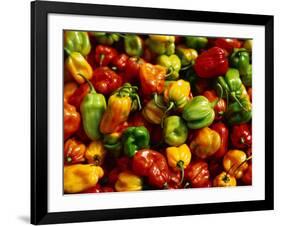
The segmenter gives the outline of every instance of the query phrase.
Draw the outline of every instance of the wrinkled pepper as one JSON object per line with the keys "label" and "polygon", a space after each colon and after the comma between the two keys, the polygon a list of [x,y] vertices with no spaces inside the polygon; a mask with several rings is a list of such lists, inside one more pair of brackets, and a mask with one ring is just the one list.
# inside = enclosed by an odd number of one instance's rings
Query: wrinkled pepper
{"label": "wrinkled pepper", "polygon": [[132,172],[128,171],[125,171],[120,173],[114,187],[117,192],[130,191],[138,191],[142,190],[142,181],[140,177],[136,175]]}
{"label": "wrinkled pepper", "polygon": [[234,176],[230,175],[225,172],[223,172],[221,173],[214,178],[213,182],[213,186],[216,187],[227,187],[236,186],[237,182],[236,184],[236,178]]}
{"label": "wrinkled pepper", "polygon": [[99,67],[93,71],[93,76],[91,80],[97,92],[101,93],[105,95],[109,95],[110,94],[122,85],[122,77],[108,67]]}
{"label": "wrinkled pepper", "polygon": [[154,35],[153,35],[149,35],[149,37],[146,41],[146,44],[150,50],[154,53],[158,55],[162,55],[164,54],[169,56],[170,55],[174,54],[175,50],[175,36]]}
{"label": "wrinkled pepper", "polygon": [[148,149],[142,149],[137,152],[134,156],[132,160],[132,168],[133,172],[140,176],[144,176],[148,178],[148,182],[149,184],[158,188],[163,188],[167,186],[167,183],[169,179],[169,170],[168,165],[164,156],[160,153],[156,151]]}
{"label": "wrinkled pepper", "polygon": [[194,154],[198,157],[202,159],[208,158],[208,157],[213,155],[220,147],[221,143],[221,139],[219,134],[215,131],[207,127],[206,127],[197,131],[195,136],[191,142],[190,144],[190,148]]}
{"label": "wrinkled pepper", "polygon": [[222,122],[219,122],[212,124],[210,128],[215,131],[220,135],[221,140],[221,144],[218,150],[214,153],[212,157],[216,159],[219,159],[223,157],[228,150],[228,145],[229,131],[227,126]]}
{"label": "wrinkled pepper", "polygon": [[114,43],[119,41],[120,37],[118,33],[113,33],[97,32],[92,32],[90,33],[94,36],[98,43],[102,44],[103,45],[112,45]]}
{"label": "wrinkled pepper", "polygon": [[235,48],[233,52],[230,57],[230,65],[234,68],[238,69],[239,73],[242,74],[246,74],[247,72],[248,67],[250,63],[250,58],[249,54],[247,50],[243,48]]}
{"label": "wrinkled pepper", "polygon": [[127,120],[131,111],[136,109],[138,107],[140,110],[141,108],[139,97],[137,93],[137,87],[133,86],[132,86],[128,83],[126,83],[108,98],[108,106],[105,112],[102,117],[102,119],[100,125],[100,132],[104,134],[109,134],[115,132],[118,126],[123,123]]}
{"label": "wrinkled pepper", "polygon": [[130,56],[134,56],[138,57],[142,55],[143,51],[143,46],[142,39],[137,35],[126,35],[124,39],[124,48],[126,53]]}
{"label": "wrinkled pepper", "polygon": [[228,68],[228,60],[225,54],[224,50],[218,47],[213,47],[199,55],[195,61],[194,68],[196,73],[199,77],[206,78],[214,78],[223,75],[227,72]]}
{"label": "wrinkled pepper", "polygon": [[181,172],[181,178],[180,185],[183,181],[184,177],[184,170],[189,164],[191,160],[191,153],[189,147],[185,144],[183,144],[178,147],[170,147],[166,148],[166,153],[168,164],[173,170],[180,170]]}
{"label": "wrinkled pepper", "polygon": [[[215,116],[215,120],[220,120],[222,119],[224,114],[226,110],[226,103],[224,99],[220,98],[216,105],[214,106]],[[218,98],[215,91],[213,90],[207,90],[202,94],[211,102],[216,101]]]}
{"label": "wrinkled pepper", "polygon": [[177,55],[173,54],[169,56],[165,55],[162,55],[158,57],[156,63],[159,65],[163,66],[167,68],[167,72],[166,79],[169,80],[177,80],[179,76],[179,72],[181,68],[181,63],[180,59]]}
{"label": "wrinkled pepper", "polygon": [[65,50],[69,53],[76,52],[78,52],[84,56],[88,55],[91,50],[91,45],[88,34],[87,32],[71,31],[65,31],[64,34],[64,46]]}
{"label": "wrinkled pepper", "polygon": [[77,193],[90,188],[91,187],[95,186],[98,182],[98,180],[102,177],[104,173],[102,168],[98,166],[96,166],[89,164],[73,164],[75,165],[64,166],[64,191],[67,193]]}
{"label": "wrinkled pepper", "polygon": [[123,132],[122,136],[122,140],[124,152],[124,154],[130,157],[134,156],[136,152],[140,149],[147,148],[149,147],[150,136],[148,130],[143,126],[140,126],[136,127],[129,127]]}
{"label": "wrinkled pepper", "polygon": [[144,63],[140,65],[140,78],[141,87],[142,91],[145,96],[150,96],[155,93],[160,94],[163,92],[164,88],[166,71],[166,68],[162,66],[158,65],[153,65],[149,63]]}
{"label": "wrinkled pepper", "polygon": [[65,163],[69,164],[73,164],[80,163],[85,161],[84,155],[86,150],[86,146],[75,138],[69,138],[64,144],[64,159]]}
{"label": "wrinkled pepper", "polygon": [[248,124],[237,124],[239,125],[234,125],[232,128],[231,137],[231,141],[234,148],[243,149],[248,148],[252,146],[252,137],[251,126]]}
{"label": "wrinkled pepper", "polygon": [[188,135],[188,129],[184,120],[180,117],[176,115],[172,116],[168,116],[164,121],[163,134],[164,142],[172,146],[177,146],[182,144],[185,143],[186,140]]}
{"label": "wrinkled pepper", "polygon": [[65,62],[65,67],[66,69],[71,75],[77,83],[81,84],[85,82],[85,79],[79,75],[81,75],[81,74],[86,78],[90,80],[91,79],[93,75],[93,71],[91,66],[83,56],[83,55],[78,52],[71,52],[67,58]]}
{"label": "wrinkled pepper", "polygon": [[98,45],[95,50],[95,59],[96,63],[100,66],[106,66],[110,64],[117,55],[118,54],[115,48],[113,48],[109,46],[102,45]]}
{"label": "wrinkled pepper", "polygon": [[81,119],[80,115],[76,110],[76,108],[68,103],[67,102],[65,98],[64,99],[64,140],[65,140],[75,133],[79,128],[80,126]]}
{"label": "wrinkled pepper", "polygon": [[86,158],[88,163],[91,164],[98,166],[101,166],[103,163],[105,158],[106,152],[106,151],[104,148],[103,143],[99,140],[97,141],[92,141],[88,146],[85,153],[85,158]]}
{"label": "wrinkled pepper", "polygon": [[96,92],[92,84],[89,80],[86,79],[87,82],[90,88],[90,90],[88,94],[84,97],[82,102],[80,106],[80,111],[82,116],[83,122],[83,127],[86,134],[91,140],[97,140],[101,138],[101,134],[99,130],[99,125],[106,108],[106,101],[104,96],[103,95]]}
{"label": "wrinkled pepper", "polygon": [[185,178],[191,185],[191,187],[195,188],[208,187],[210,186],[210,175],[208,167],[208,163],[202,160],[195,160],[197,161],[192,161],[186,168],[184,172]]}
{"label": "wrinkled pepper", "polygon": [[233,176],[237,179],[241,178],[248,167],[248,163],[247,162],[249,158],[247,158],[247,156],[244,151],[238,150],[229,150],[225,155],[223,159],[223,164],[225,171],[229,174]]}
{"label": "wrinkled pepper", "polygon": [[185,44],[190,48],[200,50],[198,49],[203,49],[207,46],[208,42],[208,39],[205,37],[188,36],[186,36],[185,39]]}
{"label": "wrinkled pepper", "polygon": [[192,100],[188,101],[184,108],[182,115],[182,117],[186,120],[188,128],[193,129],[198,129],[209,126],[213,123],[215,117],[214,106],[216,105],[217,101],[210,103],[206,97],[202,96],[197,96],[192,99]]}
{"label": "wrinkled pepper", "polygon": [[196,50],[191,48],[186,48],[183,46],[177,46],[176,50],[176,54],[177,54],[181,61],[181,66],[184,67],[193,65],[195,62],[195,60],[198,56],[198,54]]}
{"label": "wrinkled pepper", "polygon": [[[161,108],[156,104],[154,99],[151,99],[145,106],[142,111],[142,114],[146,120],[150,123],[155,124],[160,124],[164,115],[165,111],[163,108]],[[158,104],[164,105],[162,96],[159,96],[157,100]]]}

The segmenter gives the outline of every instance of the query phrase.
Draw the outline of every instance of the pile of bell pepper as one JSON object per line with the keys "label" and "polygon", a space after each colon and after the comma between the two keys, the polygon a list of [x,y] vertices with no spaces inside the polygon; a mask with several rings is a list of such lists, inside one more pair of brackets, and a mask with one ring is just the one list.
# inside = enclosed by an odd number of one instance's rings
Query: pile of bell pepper
{"label": "pile of bell pepper", "polygon": [[129,34],[118,33],[73,31],[64,31],[64,193],[93,193],[150,190],[159,189],[184,189],[208,187],[220,187],[252,185],[252,64],[252,40],[247,40],[232,38],[223,38],[186,36]]}

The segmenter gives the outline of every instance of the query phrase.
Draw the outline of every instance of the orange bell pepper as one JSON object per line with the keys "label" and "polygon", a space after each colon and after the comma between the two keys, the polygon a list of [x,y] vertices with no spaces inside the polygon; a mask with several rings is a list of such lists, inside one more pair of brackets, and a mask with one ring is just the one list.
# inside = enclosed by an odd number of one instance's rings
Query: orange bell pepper
{"label": "orange bell pepper", "polygon": [[67,101],[64,97],[64,140],[65,140],[75,133],[79,128],[81,120],[80,114],[76,111],[76,108],[68,103],[67,102]]}
{"label": "orange bell pepper", "polygon": [[86,146],[85,145],[74,138],[71,138],[66,141],[64,145],[64,157],[65,161],[67,164],[71,164],[80,163],[85,161],[84,155],[86,150]]}
{"label": "orange bell pepper", "polygon": [[236,186],[236,178],[234,176],[230,175],[225,172],[223,172],[221,173],[214,178],[213,182],[213,186],[218,187],[223,187]]}

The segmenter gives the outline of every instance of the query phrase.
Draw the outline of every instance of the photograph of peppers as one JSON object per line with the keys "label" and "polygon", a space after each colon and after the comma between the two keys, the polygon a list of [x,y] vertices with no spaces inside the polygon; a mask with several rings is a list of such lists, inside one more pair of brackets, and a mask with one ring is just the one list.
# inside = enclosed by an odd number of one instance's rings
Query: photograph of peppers
{"label": "photograph of peppers", "polygon": [[66,30],[64,34],[64,194],[115,192],[166,189],[186,189],[212,187],[244,186],[252,184],[252,127],[251,123],[252,113],[252,40],[231,38],[136,34]]}

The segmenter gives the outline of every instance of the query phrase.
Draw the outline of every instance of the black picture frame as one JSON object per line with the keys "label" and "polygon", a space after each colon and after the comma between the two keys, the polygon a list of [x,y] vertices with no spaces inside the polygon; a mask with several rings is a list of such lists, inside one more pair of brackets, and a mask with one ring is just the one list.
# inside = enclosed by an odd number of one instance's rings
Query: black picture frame
{"label": "black picture frame", "polygon": [[[54,2],[35,1],[31,3],[31,224],[40,224],[63,223],[138,218],[158,217],[218,213],[250,211],[265,210],[272,210],[274,206],[273,142],[274,120],[273,110],[274,106],[273,85],[273,16],[231,13],[164,9],[120,6]],[[190,21],[210,22],[219,23],[261,25],[265,27],[265,121],[265,199],[256,201],[229,202],[165,206],[134,208],[99,210],[64,212],[60,212],[52,213],[48,212],[48,177],[47,170],[48,144],[47,140],[48,136],[48,92],[47,41],[47,34],[48,22],[47,18],[49,13],[83,15],[109,16],[135,18],[147,18],[167,20]]]}

